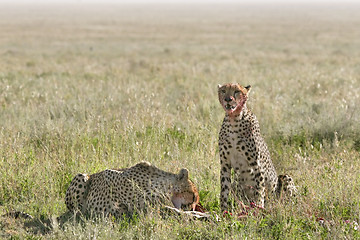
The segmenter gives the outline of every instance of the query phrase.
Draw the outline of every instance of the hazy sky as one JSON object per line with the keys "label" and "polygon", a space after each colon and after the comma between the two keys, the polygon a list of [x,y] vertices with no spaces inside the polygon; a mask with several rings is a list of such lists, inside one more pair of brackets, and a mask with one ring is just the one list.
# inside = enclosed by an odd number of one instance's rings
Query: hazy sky
{"label": "hazy sky", "polygon": [[83,4],[90,3],[189,3],[246,3],[277,3],[281,2],[286,3],[332,3],[356,2],[360,3],[360,0],[0,0],[0,3],[30,3],[28,4],[35,3],[85,3]]}

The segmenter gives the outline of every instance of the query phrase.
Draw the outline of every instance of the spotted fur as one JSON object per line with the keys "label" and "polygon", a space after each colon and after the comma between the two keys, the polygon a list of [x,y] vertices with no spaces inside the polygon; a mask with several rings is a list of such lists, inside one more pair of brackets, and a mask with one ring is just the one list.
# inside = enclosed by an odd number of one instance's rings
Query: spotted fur
{"label": "spotted fur", "polygon": [[285,193],[285,196],[295,196],[296,192],[297,194],[297,190],[296,188],[293,180],[292,177],[286,174],[282,175],[279,175],[278,178],[278,182],[276,190],[276,193],[277,197],[281,197],[282,193]]}
{"label": "spotted fur", "polygon": [[[227,84],[218,86],[218,94],[220,103],[225,111],[225,117],[223,121],[219,135],[219,148],[221,168],[221,188],[220,201],[222,210],[228,210],[228,196],[231,191],[243,200],[255,203],[260,206],[264,206],[264,202],[266,190],[272,192],[280,191],[278,177],[270,156],[267,146],[261,135],[258,121],[255,115],[248,109],[246,105],[251,86],[244,87],[239,84]],[[281,181],[282,186],[286,186],[290,193],[295,188],[292,179],[282,178],[280,180],[292,180],[285,184]],[[232,168],[234,172],[233,182],[231,175]]]}
{"label": "spotted fur", "polygon": [[135,211],[144,211],[148,205],[167,203],[171,201],[176,208],[189,208],[194,209],[199,200],[199,196],[196,187],[189,179],[187,169],[181,169],[179,173],[175,174],[161,170],[147,162],[142,162],[130,168],[116,170],[108,169],[92,175],[80,174],[75,176],[67,190],[65,202],[67,207],[70,211],[79,211],[84,214],[92,214],[119,217],[132,214]]}

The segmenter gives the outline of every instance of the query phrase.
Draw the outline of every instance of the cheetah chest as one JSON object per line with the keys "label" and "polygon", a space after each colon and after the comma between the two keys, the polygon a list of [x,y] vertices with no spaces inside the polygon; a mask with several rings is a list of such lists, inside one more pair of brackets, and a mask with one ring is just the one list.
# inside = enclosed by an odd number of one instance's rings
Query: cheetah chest
{"label": "cheetah chest", "polygon": [[246,156],[245,156],[244,152],[238,150],[233,148],[229,152],[229,158],[231,165],[231,166],[235,171],[239,171],[244,170],[249,168],[249,167]]}
{"label": "cheetah chest", "polygon": [[252,159],[252,158],[254,154],[250,152],[252,151],[247,147],[246,139],[241,138],[239,135],[230,132],[229,137],[229,142],[232,147],[229,150],[229,158],[231,166],[234,170],[236,175],[240,175],[246,182],[247,177],[253,174],[254,170],[254,167],[257,165],[255,159]]}

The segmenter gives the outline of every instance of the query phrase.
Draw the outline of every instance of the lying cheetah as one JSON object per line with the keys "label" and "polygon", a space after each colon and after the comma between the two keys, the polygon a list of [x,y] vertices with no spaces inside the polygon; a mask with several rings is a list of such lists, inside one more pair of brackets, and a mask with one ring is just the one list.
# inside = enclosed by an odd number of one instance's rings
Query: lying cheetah
{"label": "lying cheetah", "polygon": [[129,168],[116,170],[108,169],[92,175],[82,174],[75,176],[66,192],[66,197],[65,202],[68,210],[73,211],[79,210],[82,214],[110,215],[117,218],[126,215],[131,215],[135,210],[142,211],[150,204],[164,203],[169,199],[177,209],[186,208],[190,208],[194,210],[199,201],[199,196],[195,185],[188,179],[188,169],[181,169],[179,173],[175,174],[161,170],[147,162],[141,162]]}
{"label": "lying cheetah", "polygon": [[[280,194],[282,188],[291,195],[295,194],[296,189],[291,177],[287,175],[282,175],[278,177],[270,156],[267,146],[260,133],[259,124],[254,114],[247,108],[246,104],[251,86],[244,87],[239,84],[230,84],[218,85],[218,95],[220,103],[225,111],[225,115],[219,135],[219,148],[221,167],[221,189],[220,202],[222,210],[227,210],[229,192],[232,191],[244,200],[254,203],[262,207],[264,206],[265,190]],[[231,168],[234,172],[233,185],[231,183]]]}

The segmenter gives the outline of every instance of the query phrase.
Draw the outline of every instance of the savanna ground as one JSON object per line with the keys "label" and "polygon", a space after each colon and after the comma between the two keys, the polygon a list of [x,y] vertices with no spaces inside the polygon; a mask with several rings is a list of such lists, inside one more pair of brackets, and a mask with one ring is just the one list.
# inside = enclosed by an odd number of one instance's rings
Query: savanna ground
{"label": "savanna ground", "polygon": [[258,118],[278,173],[288,173],[292,175],[299,189],[299,195],[293,203],[269,202],[264,213],[241,220],[230,217],[216,223],[174,218],[163,219],[155,211],[142,218],[113,223],[103,220],[70,221],[47,232],[27,220],[0,217],[0,237],[18,239],[108,239],[112,238],[159,239],[271,239],[298,238],[353,239],[360,238],[360,230],[355,229],[360,220],[360,16],[360,5],[282,5],[191,5],[187,6],[171,5],[56,5],[35,5],[1,5],[0,14],[0,215],[14,209],[24,211],[45,222],[65,213],[64,194],[71,180],[78,172],[92,173],[108,168],[128,167],[140,161],[148,161],[165,170],[174,172],[183,167],[189,168],[191,177],[200,190],[202,204],[209,210],[221,215],[219,207],[219,162],[217,142],[218,133],[224,113],[217,99],[217,83],[233,82],[253,85],[249,105]]}

